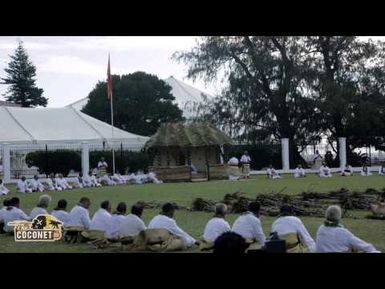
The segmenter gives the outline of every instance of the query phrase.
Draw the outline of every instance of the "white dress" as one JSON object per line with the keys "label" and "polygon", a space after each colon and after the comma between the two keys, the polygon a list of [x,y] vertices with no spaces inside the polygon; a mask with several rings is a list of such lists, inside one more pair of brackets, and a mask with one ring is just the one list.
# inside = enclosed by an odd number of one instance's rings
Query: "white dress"
{"label": "white dress", "polygon": [[231,228],[229,224],[226,220],[222,218],[214,217],[206,224],[203,235],[203,239],[208,242],[213,242],[221,235],[226,232],[231,231]]}

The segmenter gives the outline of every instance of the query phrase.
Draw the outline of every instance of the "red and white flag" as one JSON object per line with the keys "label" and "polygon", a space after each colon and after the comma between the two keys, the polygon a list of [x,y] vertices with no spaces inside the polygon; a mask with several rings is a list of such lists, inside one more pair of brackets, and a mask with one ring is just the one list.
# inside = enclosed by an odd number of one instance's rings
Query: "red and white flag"
{"label": "red and white flag", "polygon": [[112,81],[110,65],[110,56],[109,54],[108,61],[107,78],[107,87],[108,99],[111,100],[112,96]]}

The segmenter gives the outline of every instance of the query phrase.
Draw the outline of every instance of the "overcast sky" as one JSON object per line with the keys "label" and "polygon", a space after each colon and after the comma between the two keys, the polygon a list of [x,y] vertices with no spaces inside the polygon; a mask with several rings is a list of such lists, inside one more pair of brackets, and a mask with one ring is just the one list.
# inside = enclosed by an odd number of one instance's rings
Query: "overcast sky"
{"label": "overcast sky", "polygon": [[[48,98],[48,107],[61,107],[76,101],[87,96],[99,80],[106,80],[108,53],[111,53],[111,73],[116,74],[125,74],[140,71],[155,74],[162,79],[172,76],[208,93],[215,94],[219,89],[218,84],[211,84],[207,86],[201,81],[194,82],[186,78],[187,66],[178,63],[170,59],[174,52],[180,50],[188,50],[194,46],[197,37],[144,37],[0,37],[0,78],[5,77],[4,69],[10,60],[9,55],[13,54],[19,40],[23,41],[30,57],[37,69],[37,86],[44,89],[44,96]],[[5,100],[3,95],[6,90],[6,86],[0,84],[0,99]]]}
{"label": "overcast sky", "polygon": [[[177,50],[188,50],[194,46],[197,37],[151,37],[145,36],[143,37],[0,37],[0,78],[5,76],[4,70],[9,61],[9,55],[13,54],[19,40],[23,41],[32,61],[37,69],[37,85],[44,89],[44,96],[49,99],[48,107],[61,107],[76,101],[87,96],[99,80],[106,80],[106,74],[108,51],[111,55],[111,70],[113,74],[124,74],[139,71],[155,74],[162,79],[172,76],[208,93],[215,94],[219,92],[221,84],[217,83],[206,85],[198,79],[195,83],[186,78],[187,68],[184,64],[179,64],[170,59],[171,55]],[[0,100],[4,99],[3,94],[6,90],[6,86],[0,84]],[[376,39],[384,37],[371,37]]]}

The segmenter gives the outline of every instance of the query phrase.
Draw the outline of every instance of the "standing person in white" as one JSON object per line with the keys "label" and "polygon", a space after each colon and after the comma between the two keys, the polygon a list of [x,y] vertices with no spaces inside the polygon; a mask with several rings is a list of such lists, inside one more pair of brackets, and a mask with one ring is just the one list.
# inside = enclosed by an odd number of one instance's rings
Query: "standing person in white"
{"label": "standing person in white", "polygon": [[165,203],[162,208],[162,213],[154,217],[150,222],[148,228],[151,229],[166,229],[170,233],[182,239],[186,247],[191,247],[195,244],[199,244],[194,238],[181,229],[173,218],[175,213],[175,209],[174,205],[170,203]]}
{"label": "standing person in white", "polygon": [[127,215],[124,220],[120,223],[118,230],[119,239],[120,238],[135,238],[142,231],[146,229],[146,225],[145,224],[141,218],[143,211],[144,207],[140,204],[134,204],[131,208],[131,214]]}
{"label": "standing person in white", "polygon": [[250,176],[250,167],[251,159],[247,151],[245,151],[240,160],[241,166],[242,164],[242,173],[244,178],[249,178]]}
{"label": "standing person in white", "polygon": [[48,214],[47,209],[51,200],[51,197],[48,195],[41,195],[39,198],[39,200],[37,206],[32,210],[30,214],[30,218],[31,220],[37,216],[40,215]]}
{"label": "standing person in white", "polygon": [[326,219],[323,225],[320,226],[317,233],[316,242],[317,253],[349,253],[354,252],[377,253],[381,253],[371,244],[366,242],[355,236],[347,229],[343,226],[340,222],[342,215],[341,208],[338,206],[329,206],[326,211]]}
{"label": "standing person in white", "polygon": [[23,176],[18,180],[17,185],[17,192],[24,193],[31,193],[32,191],[32,189],[28,187],[30,186],[26,180],[25,176]]}
{"label": "standing person in white", "polygon": [[299,178],[306,177],[305,170],[303,169],[301,164],[298,164],[297,168],[295,169],[294,176],[295,178]]}
{"label": "standing person in white", "polygon": [[107,174],[107,171],[108,165],[104,158],[105,157],[101,157],[100,161],[98,162],[98,166],[99,176],[102,177]]}
{"label": "standing person in white", "polygon": [[202,242],[200,243],[200,247],[201,251],[213,249],[215,240],[221,235],[226,232],[231,231],[231,228],[229,224],[225,219],[225,216],[227,212],[227,206],[222,203],[217,203],[215,206],[215,214],[213,218],[206,224],[202,238]]}
{"label": "standing person in white", "polygon": [[44,192],[44,186],[40,181],[37,175],[34,175],[33,179],[30,182],[30,186],[33,192]]}
{"label": "standing person in white", "polygon": [[74,227],[80,228],[84,230],[85,230],[89,229],[91,221],[89,216],[89,212],[88,210],[91,204],[90,198],[86,197],[82,197],[77,205],[71,210],[69,220],[67,224],[67,228]]}
{"label": "standing person in white", "polygon": [[301,220],[297,217],[293,216],[293,208],[289,205],[283,205],[280,209],[280,215],[277,220],[276,219],[272,225],[271,232],[276,232],[280,238],[286,241],[287,249],[287,253],[302,253],[308,251],[315,252],[316,248],[315,243],[313,239],[305,227]]}
{"label": "standing person in white", "polygon": [[0,179],[0,195],[6,195],[11,191],[6,187],[5,186],[2,179]]}
{"label": "standing person in white", "polygon": [[261,222],[259,218],[261,204],[256,201],[252,202],[248,205],[248,211],[239,216],[235,221],[232,227],[232,231],[242,236],[246,241],[249,245],[249,249],[254,249],[261,248],[264,244],[266,240],[265,235],[263,231]]}
{"label": "standing person in white", "polygon": [[30,218],[19,208],[20,204],[20,199],[16,197],[15,197],[10,200],[9,205],[6,210],[3,217],[4,219],[4,226],[3,230],[6,232],[12,232],[13,230],[13,226],[8,223],[14,221],[19,221],[23,220],[30,221]]}
{"label": "standing person in white", "polygon": [[110,225],[106,232],[107,238],[113,240],[119,239],[119,229],[121,225],[125,220],[126,218],[125,213],[126,215],[127,208],[126,203],[122,202],[120,202],[117,206],[116,211],[111,215],[110,224]]}
{"label": "standing person in white", "polygon": [[325,164],[327,163],[322,163],[324,164],[320,167],[319,172],[319,176],[322,177],[332,177],[332,176],[330,168]]}
{"label": "standing person in white", "polygon": [[55,217],[58,220],[62,222],[63,222],[64,226],[67,226],[67,224],[70,218],[70,214],[66,211],[67,209],[67,202],[65,199],[61,199],[60,201],[59,199],[57,206],[51,213],[51,215]]}

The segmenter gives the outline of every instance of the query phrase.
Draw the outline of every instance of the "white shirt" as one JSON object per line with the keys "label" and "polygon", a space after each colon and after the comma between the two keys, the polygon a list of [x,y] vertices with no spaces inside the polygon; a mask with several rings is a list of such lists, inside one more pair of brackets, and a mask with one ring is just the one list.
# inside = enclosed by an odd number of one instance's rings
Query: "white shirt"
{"label": "white shirt", "polygon": [[31,180],[30,181],[30,187],[34,190],[44,191],[44,187],[42,183],[38,180],[33,179]]}
{"label": "white shirt", "polygon": [[370,168],[371,167],[366,167],[366,172],[364,171],[364,167],[362,167],[361,171],[361,175],[371,175]]}
{"label": "white shirt", "polygon": [[62,178],[57,178],[56,180],[56,184],[63,189],[67,189],[72,188],[68,183],[66,179],[64,177]]}
{"label": "white shirt", "polygon": [[320,174],[330,174],[331,171],[329,167],[327,166],[321,166],[319,170]]}
{"label": "white shirt", "polygon": [[5,184],[1,184],[0,187],[0,195],[4,195],[8,194],[10,190],[3,185]]}
{"label": "white shirt", "polygon": [[53,216],[58,220],[62,222],[66,226],[70,218],[70,214],[67,212],[63,210],[53,210],[51,213],[52,217]]}
{"label": "white shirt", "polygon": [[4,217],[7,207],[5,206],[1,208],[0,211],[0,223],[3,223],[4,221]]}
{"label": "white shirt", "polygon": [[316,244],[317,252],[321,253],[336,252],[349,252],[354,249],[368,253],[372,253],[379,252],[373,245],[364,241],[353,235],[350,231],[345,228],[341,227],[332,227],[321,225],[318,230],[316,240]]}
{"label": "white shirt", "polygon": [[134,236],[138,235],[141,231],[146,229],[145,223],[144,223],[142,219],[137,216],[133,214],[128,214],[125,218],[120,224],[118,231],[119,231],[119,237],[123,237]]}
{"label": "white shirt", "polygon": [[30,218],[31,220],[37,216],[43,214],[48,214],[47,210],[43,208],[39,207],[35,207],[31,212],[30,214]]}
{"label": "white shirt", "polygon": [[111,221],[111,214],[106,210],[102,208],[101,208],[96,211],[91,221],[90,226],[90,230],[97,230],[107,232],[108,228],[110,227]]}
{"label": "white shirt", "polygon": [[66,224],[68,227],[72,226],[76,226],[83,227],[89,230],[91,221],[89,215],[89,211],[83,207],[78,205],[77,205],[71,210],[70,215],[70,217],[68,223]]}
{"label": "white shirt", "polygon": [[203,235],[203,239],[208,242],[213,242],[221,235],[226,232],[231,231],[231,228],[229,224],[226,220],[222,218],[214,217],[206,224]]}
{"label": "white shirt", "polygon": [[30,220],[28,216],[20,209],[15,207],[13,207],[9,210],[6,210],[4,214],[4,231],[9,232],[10,232],[13,230],[13,226],[8,226],[8,223],[17,220]]}
{"label": "white shirt", "polygon": [[278,235],[283,235],[291,233],[297,233],[302,239],[304,243],[308,248],[310,252],[315,252],[316,248],[315,243],[313,239],[308,232],[304,225],[300,219],[294,216],[283,216],[274,221],[271,231],[273,232],[277,232]]}
{"label": "white shirt", "polygon": [[240,160],[241,163],[248,164],[252,161],[251,160],[250,156],[246,155],[242,155],[242,156]]}
{"label": "white shirt", "polygon": [[104,161],[105,162],[99,161],[98,164],[98,168],[104,167],[105,168],[109,167],[108,166],[106,162]]}
{"label": "white shirt", "polygon": [[237,158],[236,157],[232,157],[228,162],[228,164],[234,166],[238,166],[239,162]]}
{"label": "white shirt", "polygon": [[195,239],[178,227],[175,220],[171,218],[164,215],[156,215],[150,222],[148,228],[153,229],[151,228],[160,229],[165,229],[169,231],[170,233],[180,237],[183,239],[187,247],[189,247],[193,245],[196,241]]}
{"label": "white shirt", "polygon": [[110,220],[110,224],[106,232],[107,238],[114,238],[119,237],[119,229],[122,222],[124,222],[125,218],[127,218],[123,215],[119,214],[112,214]]}
{"label": "white shirt", "polygon": [[26,191],[30,191],[29,187],[28,189],[28,184],[26,180],[24,181],[23,182],[20,178],[17,183],[17,191],[23,193],[28,192]]}
{"label": "white shirt", "polygon": [[296,177],[305,176],[305,170],[302,168],[298,168],[298,166],[295,170],[294,175]]}
{"label": "white shirt", "polygon": [[259,244],[263,245],[265,242],[266,238],[262,228],[261,222],[253,213],[249,212],[243,214],[236,219],[233,225],[232,230],[234,232],[242,236],[243,238],[248,239],[255,239]]}

